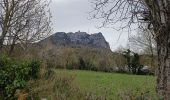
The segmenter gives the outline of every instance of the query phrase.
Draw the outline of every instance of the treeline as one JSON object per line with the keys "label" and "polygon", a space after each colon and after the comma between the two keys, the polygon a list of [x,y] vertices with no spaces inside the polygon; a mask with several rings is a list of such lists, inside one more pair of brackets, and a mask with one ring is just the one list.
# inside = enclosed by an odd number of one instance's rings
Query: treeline
{"label": "treeline", "polygon": [[[126,49],[113,52],[109,50],[105,49],[100,49],[84,47],[77,48],[73,47],[63,46],[57,46],[50,43],[48,43],[41,45],[35,44],[31,44],[28,48],[28,49],[24,51],[18,48],[17,47],[12,56],[15,56],[15,58],[22,59],[26,57],[27,59],[29,58],[33,58],[40,59],[43,63],[43,65],[49,68],[71,69],[99,71],[110,72],[132,73],[133,74],[146,74],[150,73],[153,74],[155,73],[156,63],[156,56],[154,56],[147,54],[138,54],[130,50],[126,50]],[[146,67],[147,65],[147,68],[145,73],[141,73],[141,70]]]}
{"label": "treeline", "polygon": [[75,48],[61,47],[59,48],[51,49],[42,53],[40,58],[43,58],[44,62],[46,62],[47,66],[52,66],[54,68],[74,69],[86,70],[101,71],[110,72],[114,70],[114,64],[113,59],[112,52],[108,50],[100,50],[89,48]]}
{"label": "treeline", "polygon": [[152,57],[151,55],[145,54],[139,54],[135,53],[132,51],[124,49],[124,50],[112,52],[112,51],[105,49],[88,48],[88,47],[75,48],[64,46],[56,46],[52,44],[48,43],[46,45],[40,46],[29,46],[32,47],[26,51],[28,51],[26,54],[24,51],[25,55],[25,56],[30,57],[36,58],[42,60],[44,64],[44,66],[47,66],[51,68],[72,69],[87,70],[97,71],[112,72],[131,73],[135,74],[139,74],[141,70],[142,69],[147,66],[147,70],[148,72],[153,74],[155,73],[156,63],[156,56]]}

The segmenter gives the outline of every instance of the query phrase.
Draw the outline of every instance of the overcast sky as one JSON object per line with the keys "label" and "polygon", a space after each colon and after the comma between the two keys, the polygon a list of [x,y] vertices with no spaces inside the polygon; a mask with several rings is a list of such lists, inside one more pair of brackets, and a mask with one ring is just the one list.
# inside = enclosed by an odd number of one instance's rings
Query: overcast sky
{"label": "overcast sky", "polygon": [[117,31],[113,29],[105,28],[101,28],[99,29],[96,27],[100,25],[100,21],[98,20],[89,20],[89,16],[88,11],[89,13],[92,9],[91,4],[89,1],[91,0],[52,0],[51,6],[52,20],[54,33],[57,32],[74,32],[81,31],[86,32],[90,34],[95,33],[102,32],[106,40],[107,41],[108,41],[112,50],[114,50],[121,45],[122,46],[126,47],[128,39],[128,34],[125,32],[124,31],[119,40],[119,37],[122,31]]}

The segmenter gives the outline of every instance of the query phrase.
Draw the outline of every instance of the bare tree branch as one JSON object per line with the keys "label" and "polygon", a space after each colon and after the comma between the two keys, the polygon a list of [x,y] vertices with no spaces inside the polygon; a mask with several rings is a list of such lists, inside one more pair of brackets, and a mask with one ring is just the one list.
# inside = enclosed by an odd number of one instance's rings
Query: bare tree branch
{"label": "bare tree branch", "polygon": [[2,48],[3,44],[5,44],[7,43],[12,46],[11,49],[13,49],[15,44],[20,43],[26,45],[37,41],[45,37],[50,33],[51,29],[50,25],[51,21],[51,16],[50,11],[48,7],[50,2],[49,0],[1,0],[0,3],[0,44],[0,48]]}

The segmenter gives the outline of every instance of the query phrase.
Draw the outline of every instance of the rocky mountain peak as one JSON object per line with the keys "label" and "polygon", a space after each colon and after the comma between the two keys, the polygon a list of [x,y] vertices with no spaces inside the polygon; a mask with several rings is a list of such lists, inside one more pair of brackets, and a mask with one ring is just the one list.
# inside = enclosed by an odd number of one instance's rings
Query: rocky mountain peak
{"label": "rocky mountain peak", "polygon": [[58,32],[43,40],[40,42],[45,42],[46,40],[50,40],[53,44],[58,45],[66,45],[75,47],[79,46],[83,46],[95,48],[108,49],[110,49],[110,47],[108,43],[105,39],[101,32],[92,34],[91,35],[86,33],[87,32],[81,32],[79,31],[74,33],[70,32],[68,33],[62,32]]}

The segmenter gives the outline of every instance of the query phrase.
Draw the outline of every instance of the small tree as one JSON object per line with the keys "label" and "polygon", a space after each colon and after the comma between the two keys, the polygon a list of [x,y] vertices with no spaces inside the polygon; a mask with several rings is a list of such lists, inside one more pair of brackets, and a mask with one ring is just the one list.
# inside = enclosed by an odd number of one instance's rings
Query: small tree
{"label": "small tree", "polygon": [[129,71],[130,73],[132,71],[133,74],[137,74],[138,69],[141,68],[140,63],[140,58],[138,53],[135,53],[133,52],[129,49],[126,50],[128,51],[124,51],[123,54],[123,55],[126,59]]}
{"label": "small tree", "polygon": [[131,66],[133,74],[137,74],[137,72],[140,67],[139,57],[138,53],[134,53],[133,56],[131,63]]}
{"label": "small tree", "polygon": [[131,53],[130,49],[127,49],[127,51],[124,51],[123,54],[127,61],[127,63],[129,71],[130,73],[131,65]]}
{"label": "small tree", "polygon": [[119,69],[116,70],[119,72],[123,72],[127,71],[126,68],[127,64],[127,60],[123,54],[122,53],[124,52],[124,48],[121,46],[119,46],[115,52],[114,52],[112,56],[113,56],[114,66],[115,66]]}
{"label": "small tree", "polygon": [[79,60],[79,65],[80,63],[79,68],[80,70],[84,70],[86,66],[86,64],[82,57],[80,57]]}

